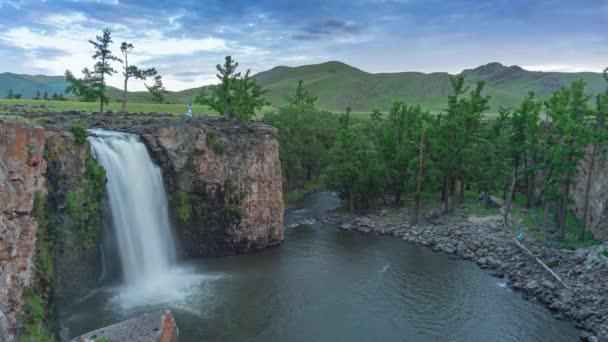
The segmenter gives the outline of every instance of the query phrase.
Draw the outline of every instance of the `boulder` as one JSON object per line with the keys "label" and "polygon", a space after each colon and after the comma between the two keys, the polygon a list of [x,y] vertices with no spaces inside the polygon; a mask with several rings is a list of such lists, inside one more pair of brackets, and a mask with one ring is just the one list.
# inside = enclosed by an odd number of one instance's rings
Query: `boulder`
{"label": "boulder", "polygon": [[177,325],[170,311],[158,311],[156,312],[148,313],[134,318],[93,331],[74,338],[71,342],[92,342],[98,339],[105,338],[109,341],[149,342],[153,341],[164,342],[177,342],[179,335]]}

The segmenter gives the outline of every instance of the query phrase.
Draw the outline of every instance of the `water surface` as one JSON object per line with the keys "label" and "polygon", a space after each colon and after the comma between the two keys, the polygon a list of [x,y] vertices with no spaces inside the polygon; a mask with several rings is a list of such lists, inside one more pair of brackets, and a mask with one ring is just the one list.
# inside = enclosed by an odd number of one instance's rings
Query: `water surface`
{"label": "water surface", "polygon": [[174,312],[180,332],[181,341],[577,341],[578,333],[570,322],[556,320],[549,311],[533,301],[527,301],[507,288],[502,280],[493,277],[470,262],[451,259],[446,255],[411,245],[397,238],[341,231],[335,225],[319,223],[315,218],[338,203],[334,193],[318,192],[308,196],[295,208],[287,211],[285,241],[282,246],[247,255],[185,262],[168,274],[179,285],[167,291],[165,301],[129,302],[129,294],[116,287],[103,287],[75,305],[61,309],[64,334],[71,336],[128,318],[138,313],[165,307]]}

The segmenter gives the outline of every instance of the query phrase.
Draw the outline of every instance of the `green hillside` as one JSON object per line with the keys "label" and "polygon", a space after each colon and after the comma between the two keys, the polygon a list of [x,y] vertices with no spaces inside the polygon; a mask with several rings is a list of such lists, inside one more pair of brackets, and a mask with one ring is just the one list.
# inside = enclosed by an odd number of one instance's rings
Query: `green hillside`
{"label": "green hillside", "polygon": [[[277,67],[265,72],[260,73],[255,76],[269,91],[267,96],[272,103],[278,106],[285,105],[293,92],[298,80],[302,79],[313,94],[319,96],[318,105],[325,109],[340,111],[349,106],[355,111],[370,111],[374,109],[388,110],[393,101],[400,100],[410,104],[418,104],[434,112],[439,111],[446,106],[447,96],[452,89],[448,73],[431,73],[427,74],[418,72],[387,73],[371,74],[338,62],[329,62],[320,64],[292,68],[288,67]],[[490,103],[494,112],[501,106],[516,106],[529,91],[534,91],[540,98],[546,98],[554,91],[574,80],[583,79],[587,84],[588,91],[595,93],[607,86],[600,73],[574,73],[536,72],[525,70],[517,66],[508,67],[498,63],[491,63],[480,67],[464,71],[467,82],[472,85],[479,80],[486,81],[486,94],[493,96]]]}
{"label": "green hillside", "polygon": [[[268,90],[267,97],[274,107],[286,106],[293,93],[299,80],[303,80],[307,88],[318,97],[318,106],[323,109],[341,111],[350,106],[355,112],[369,112],[375,109],[388,110],[393,102],[399,100],[411,104],[418,104],[436,113],[446,107],[446,97],[451,92],[450,75],[442,72],[436,73],[405,72],[395,73],[369,73],[340,62],[333,61],[319,64],[294,67],[279,66],[255,75],[256,79]],[[607,86],[601,74],[588,72],[576,73],[541,72],[529,71],[517,66],[505,66],[499,63],[491,63],[476,68],[463,71],[467,81],[472,85],[480,79],[486,82],[486,94],[492,96],[490,104],[494,112],[501,106],[516,106],[529,91],[533,91],[541,98],[546,98],[554,91],[575,80],[582,79],[587,83],[587,88],[590,93],[598,92]],[[0,97],[10,89],[23,94],[24,98],[32,98],[35,94],[36,90],[61,93],[65,90],[65,82],[62,76],[33,76],[5,73],[0,75]],[[201,88],[194,88],[176,92],[169,92],[165,98],[166,103],[184,104],[197,95]],[[150,95],[144,91],[129,93],[128,98],[131,103],[146,103],[151,101]],[[108,93],[111,102],[115,103],[122,100],[122,90],[110,87]]]}

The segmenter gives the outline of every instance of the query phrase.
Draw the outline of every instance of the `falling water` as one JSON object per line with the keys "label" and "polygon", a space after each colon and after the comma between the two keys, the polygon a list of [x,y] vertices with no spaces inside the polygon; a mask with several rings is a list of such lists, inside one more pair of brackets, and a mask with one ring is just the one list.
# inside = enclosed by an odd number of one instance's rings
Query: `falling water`
{"label": "falling water", "polygon": [[160,169],[152,161],[145,146],[136,135],[98,130],[93,130],[90,139],[94,154],[100,164],[105,168],[107,175],[107,191],[112,222],[116,235],[124,279],[127,285],[147,286],[159,279],[165,278],[175,260],[175,249],[170,230],[167,199]]}

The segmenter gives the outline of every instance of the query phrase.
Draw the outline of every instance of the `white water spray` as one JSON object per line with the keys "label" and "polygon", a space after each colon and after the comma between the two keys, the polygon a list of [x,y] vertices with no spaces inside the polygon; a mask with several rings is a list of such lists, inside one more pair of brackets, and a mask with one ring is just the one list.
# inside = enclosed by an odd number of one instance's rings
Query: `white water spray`
{"label": "white water spray", "polygon": [[100,165],[105,168],[107,176],[107,191],[112,221],[116,233],[124,279],[127,286],[147,284],[153,283],[157,279],[169,276],[168,272],[175,261],[175,246],[171,235],[168,211],[168,204],[160,169],[153,163],[145,146],[136,135],[98,130],[94,130],[90,140],[95,155]]}

